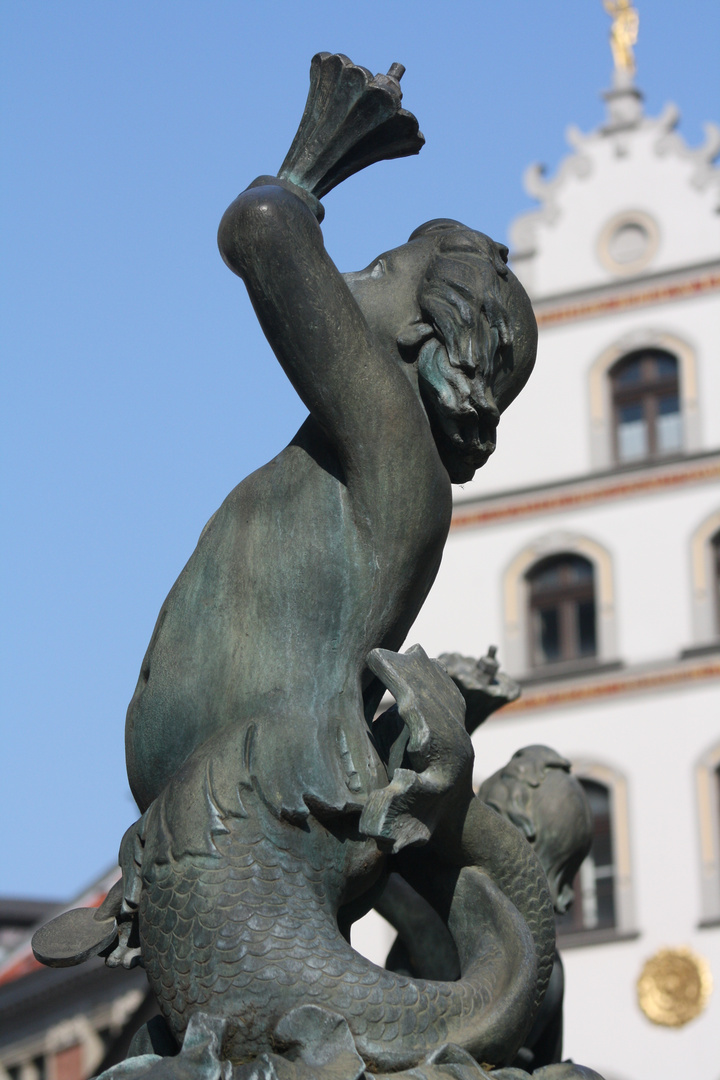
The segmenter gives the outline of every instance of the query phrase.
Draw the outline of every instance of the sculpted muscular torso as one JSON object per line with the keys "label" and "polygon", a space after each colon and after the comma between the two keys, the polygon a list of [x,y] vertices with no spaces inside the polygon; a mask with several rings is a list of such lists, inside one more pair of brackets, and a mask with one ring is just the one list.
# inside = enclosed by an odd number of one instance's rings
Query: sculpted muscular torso
{"label": "sculpted muscular torso", "polygon": [[535,324],[527,297],[505,264],[506,251],[482,235],[451,221],[431,222],[359,274],[341,275],[325,251],[311,196],[288,183],[268,177],[257,181],[228,208],[220,227],[219,242],[224,261],[244,280],[265,335],[311,414],[290,444],[272,461],[238,485],[206,526],[196,549],[162,608],[128,713],[127,750],[131,787],[143,811],[193,750],[220,727],[253,723],[259,733],[257,753],[263,755],[263,731],[281,728],[288,747],[267,797],[287,816],[305,815],[309,796],[316,807],[342,811],[385,779],[363,716],[371,717],[382,690],[365,665],[372,648],[399,649],[437,573],[450,522],[452,481],[467,481],[494,449],[498,415],[526,381],[535,357]]}

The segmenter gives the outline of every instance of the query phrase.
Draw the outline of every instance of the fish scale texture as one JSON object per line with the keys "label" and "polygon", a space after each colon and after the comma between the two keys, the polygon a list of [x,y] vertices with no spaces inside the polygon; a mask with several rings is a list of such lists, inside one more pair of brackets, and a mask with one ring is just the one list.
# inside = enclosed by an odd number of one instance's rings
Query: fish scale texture
{"label": "fish scale texture", "polygon": [[543,870],[530,845],[520,836],[522,842],[518,844],[512,861],[500,860],[491,869],[493,878],[502,891],[506,894],[525,919],[535,942],[538,967],[538,977],[535,1001],[535,1009],[539,1008],[548,986],[553,967],[556,935],[554,910],[549,898],[547,883]]}
{"label": "fish scale texture", "polygon": [[[272,1033],[281,1016],[296,1005],[318,1004],[344,1015],[360,1049],[372,1056],[372,1046],[418,1048],[418,1056],[447,1041],[450,1026],[455,1030],[491,1003],[492,991],[466,982],[448,983],[414,980],[374,967],[342,939],[326,900],[327,871],[268,840],[257,820],[234,820],[229,833],[216,839],[218,856],[197,855],[143,866],[143,890],[139,914],[143,954],[149,982],[172,1029],[181,1036],[194,1009],[231,1017],[231,1035],[225,1051],[230,1060],[244,1060],[272,1047]],[[490,968],[501,958],[487,953]]]}

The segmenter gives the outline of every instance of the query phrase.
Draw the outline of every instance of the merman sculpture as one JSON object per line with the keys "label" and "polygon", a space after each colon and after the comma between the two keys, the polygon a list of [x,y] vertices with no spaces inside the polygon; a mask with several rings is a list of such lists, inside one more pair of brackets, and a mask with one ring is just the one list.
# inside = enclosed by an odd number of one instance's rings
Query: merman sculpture
{"label": "merman sculpture", "polygon": [[[219,246],[227,265],[242,278],[274,352],[310,413],[287,449],[236,487],[210,521],[161,610],[128,712],[126,744],[129,780],[142,815],[121,844],[122,879],[98,911],[68,913],[36,935],[36,954],[47,963],[72,963],[102,951],[110,964],[143,963],[164,1018],[140,1031],[119,1076],[269,1077],[329,1076],[342,1080],[421,1067],[427,1077],[447,1069],[485,1076],[481,1064],[510,1062],[538,1010],[552,969],[554,938],[552,908],[542,868],[520,834],[472,794],[472,746],[463,724],[464,700],[448,675],[418,647],[397,654],[435,578],[450,524],[451,483],[469,480],[493,451],[499,416],[526,383],[535,359],[536,326],[529,300],[507,265],[507,249],[452,220],[432,221],[359,273],[340,275],[322,245],[320,197],[346,177],[375,161],[418,152],[423,142],[414,117],[400,108],[400,64],[378,77],[338,55],[320,54],[312,61],[310,95],[297,136],[278,177],[260,177],[230,205],[220,224]],[[414,980],[375,967],[352,950],[348,941],[350,923],[371,906],[391,868],[404,876],[441,913],[458,947],[463,976],[455,983]],[[395,696],[399,713],[372,721],[386,687]]]}

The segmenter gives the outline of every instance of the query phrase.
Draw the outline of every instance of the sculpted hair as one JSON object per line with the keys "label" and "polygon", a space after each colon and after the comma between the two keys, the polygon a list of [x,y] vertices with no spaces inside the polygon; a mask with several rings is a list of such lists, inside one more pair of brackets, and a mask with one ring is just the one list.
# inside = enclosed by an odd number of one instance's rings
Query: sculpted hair
{"label": "sculpted hair", "polygon": [[462,368],[467,366],[484,367],[483,361],[493,360],[483,355],[483,343],[478,334],[482,315],[489,326],[497,331],[499,343],[506,347],[512,344],[513,332],[501,286],[508,281],[508,249],[481,233],[470,229],[451,219],[437,219],[421,226],[410,235],[409,242],[425,238],[432,239],[434,251],[428,263],[418,297],[422,313],[441,332],[452,364]]}
{"label": "sculpted hair", "polygon": [[[420,350],[420,371],[439,391],[439,379],[433,377],[433,366],[439,366],[447,387],[440,405],[446,412],[461,416],[465,410],[462,403],[467,393],[467,377],[478,371],[483,374],[485,384],[493,390],[499,413],[512,401],[527,380],[534,364],[538,330],[529,299],[508,266],[508,248],[452,219],[436,219],[421,226],[411,234],[408,243],[425,243],[431,250],[418,294],[421,321],[404,330],[398,339],[399,348],[411,350],[414,356]],[[444,355],[430,359],[433,351],[431,338],[440,342]]]}

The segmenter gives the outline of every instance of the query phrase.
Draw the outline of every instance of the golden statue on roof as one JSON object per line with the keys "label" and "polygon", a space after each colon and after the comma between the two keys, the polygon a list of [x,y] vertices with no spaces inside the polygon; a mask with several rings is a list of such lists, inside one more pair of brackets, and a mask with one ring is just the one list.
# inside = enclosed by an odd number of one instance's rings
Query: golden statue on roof
{"label": "golden statue on roof", "polygon": [[612,17],[613,21],[610,33],[610,40],[616,71],[632,75],[635,71],[633,48],[637,41],[639,24],[639,13],[632,5],[631,0],[603,0],[605,10]]}

